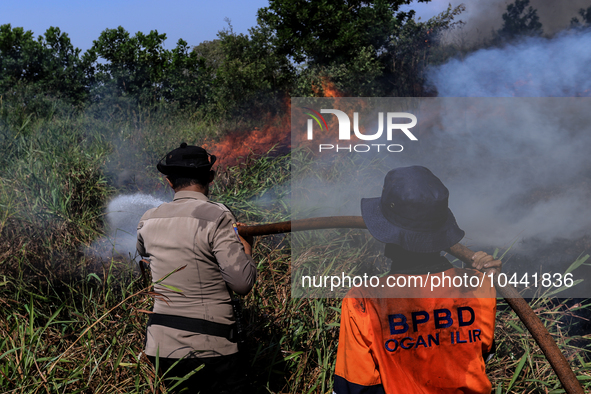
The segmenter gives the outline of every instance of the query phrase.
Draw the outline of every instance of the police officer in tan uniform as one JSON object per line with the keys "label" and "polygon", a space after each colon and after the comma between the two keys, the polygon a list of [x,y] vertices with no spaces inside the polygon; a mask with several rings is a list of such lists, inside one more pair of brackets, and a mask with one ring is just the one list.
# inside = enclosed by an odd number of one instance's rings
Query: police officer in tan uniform
{"label": "police officer in tan uniform", "polygon": [[137,248],[141,256],[148,257],[155,291],[163,296],[155,297],[154,308],[148,322],[145,353],[153,364],[157,356],[162,373],[178,362],[164,377],[183,376],[204,364],[201,370],[175,389],[187,388],[189,393],[197,392],[206,393],[244,392],[243,365],[238,365],[238,347],[236,341],[236,321],[231,303],[232,291],[243,296],[250,291],[256,281],[256,268],[251,256],[251,241],[238,236],[235,218],[227,206],[208,200],[209,184],[216,174],[211,169],[216,157],[208,154],[203,148],[182,143],[180,147],[170,152],[157,165],[158,170],[165,175],[168,183],[175,192],[173,201],[147,211],[139,221]]}

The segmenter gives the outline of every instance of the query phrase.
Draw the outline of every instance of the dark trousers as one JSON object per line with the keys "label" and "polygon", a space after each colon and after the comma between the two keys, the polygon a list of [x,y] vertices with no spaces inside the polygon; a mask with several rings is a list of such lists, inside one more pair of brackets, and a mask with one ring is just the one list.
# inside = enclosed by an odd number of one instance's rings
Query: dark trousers
{"label": "dark trousers", "polygon": [[[224,356],[204,358],[189,358],[180,360],[176,359],[163,358],[159,358],[159,368],[158,375],[164,379],[165,385],[169,388],[173,387],[179,380],[168,380],[168,378],[182,378],[201,366],[201,369],[192,375],[186,380],[174,388],[170,393],[203,394],[248,394],[250,391],[246,388],[247,384],[245,374],[246,365],[240,365],[239,361],[240,357],[237,353],[229,356]],[[155,357],[148,356],[149,361],[156,367],[156,362]],[[178,360],[178,363],[173,366]]]}

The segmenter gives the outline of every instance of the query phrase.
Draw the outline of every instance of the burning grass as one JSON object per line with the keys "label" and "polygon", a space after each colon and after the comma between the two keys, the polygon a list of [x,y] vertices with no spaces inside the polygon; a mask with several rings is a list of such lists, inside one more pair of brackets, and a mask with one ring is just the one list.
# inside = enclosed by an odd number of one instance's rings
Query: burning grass
{"label": "burning grass", "polygon": [[[0,169],[0,393],[165,393],[166,389],[142,354],[147,311],[151,302],[143,279],[131,261],[122,259],[103,262],[84,256],[79,250],[103,232],[102,209],[107,198],[118,192],[163,191],[152,165],[175,140],[197,141],[202,137],[215,134],[210,125],[150,112],[100,118],[83,114],[68,117],[23,118],[3,116],[0,120]],[[330,393],[334,368],[341,303],[336,299],[291,297],[291,274],[310,268],[299,262],[291,262],[291,234],[257,238],[254,251],[259,273],[256,287],[244,300],[248,337],[243,365],[249,372],[253,393]],[[255,223],[281,221],[289,218],[288,206],[290,170],[289,156],[250,155],[239,165],[222,169],[212,191],[213,199],[229,204],[243,223]],[[560,384],[526,330],[505,304],[500,301],[497,322],[498,355],[489,365],[488,370],[496,392],[560,392]],[[591,308],[586,301],[565,301],[542,298],[531,303],[550,330],[586,388],[591,390],[591,363],[588,322],[575,316],[584,315]],[[359,256],[340,246],[358,240],[361,250],[371,250],[356,231],[340,230],[329,244],[322,244],[322,238],[309,234],[310,253],[320,256],[328,247],[343,266],[354,267]],[[123,168],[131,174],[120,180],[117,168]]]}

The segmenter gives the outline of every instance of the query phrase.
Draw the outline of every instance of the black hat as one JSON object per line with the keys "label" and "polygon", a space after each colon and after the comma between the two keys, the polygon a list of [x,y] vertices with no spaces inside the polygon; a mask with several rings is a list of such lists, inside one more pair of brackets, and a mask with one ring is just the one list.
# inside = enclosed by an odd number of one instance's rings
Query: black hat
{"label": "black hat", "polygon": [[406,250],[414,252],[427,253],[439,252],[452,246],[461,240],[465,233],[458,226],[454,216],[448,206],[449,191],[437,177],[427,168],[420,166],[412,166],[394,169],[386,175],[381,197],[362,199],[361,204],[362,215],[369,231],[380,242],[397,244]]}
{"label": "black hat", "polygon": [[190,146],[183,142],[179,148],[173,150],[163,157],[157,165],[157,169],[163,174],[190,178],[202,173],[204,171],[209,171],[216,160],[216,156],[208,154],[206,150],[197,146]]}

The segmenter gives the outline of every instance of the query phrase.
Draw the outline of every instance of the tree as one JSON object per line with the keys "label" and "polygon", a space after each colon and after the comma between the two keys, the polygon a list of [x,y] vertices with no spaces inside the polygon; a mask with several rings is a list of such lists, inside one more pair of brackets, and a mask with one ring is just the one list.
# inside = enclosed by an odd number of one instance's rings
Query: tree
{"label": "tree", "polygon": [[85,55],[96,71],[95,75],[97,92],[102,95],[112,92],[116,92],[121,95],[128,95],[137,97],[143,100],[159,98],[159,89],[165,68],[170,60],[170,53],[164,49],[163,44],[166,38],[166,34],[159,34],[155,29],[146,35],[140,32],[132,37],[121,25],[117,29],[107,29],[102,32],[97,40],[93,41],[93,45]]}
{"label": "tree", "polygon": [[401,96],[417,96],[429,95],[433,93],[425,89],[425,81],[422,72],[431,64],[438,61],[437,57],[443,33],[463,24],[462,20],[454,22],[455,18],[465,10],[465,6],[462,4],[454,8],[450,5],[447,10],[423,22],[411,19],[399,28],[393,35],[387,51],[383,54],[386,71],[382,82],[391,87],[388,95]]}
{"label": "tree", "polygon": [[51,27],[44,33],[44,38],[39,41],[43,45],[42,68],[45,74],[45,84],[44,88],[52,92],[59,92],[60,96],[68,97],[77,104],[81,104],[86,100],[92,75],[89,71],[88,65],[80,56],[81,50],[73,47],[67,34],[61,32],[59,28],[55,27]]}
{"label": "tree", "polygon": [[111,95],[128,97],[145,104],[168,102],[177,104],[182,107],[190,106],[197,107],[203,104],[207,99],[207,92],[211,84],[208,78],[208,68],[198,55],[189,49],[188,43],[181,39],[177,43],[176,48],[171,51],[164,49],[166,34],[159,34],[155,29],[147,34],[138,31],[133,37],[120,26],[116,29],[105,29],[85,55],[85,60],[93,65],[95,78],[93,90],[98,100]]}
{"label": "tree", "polygon": [[591,5],[590,7],[586,9],[582,8],[577,13],[581,16],[582,20],[581,22],[577,17],[573,17],[571,20],[571,27],[574,28],[583,28],[591,26]]}
{"label": "tree", "polygon": [[542,25],[539,21],[537,11],[530,6],[526,9],[529,4],[529,0],[515,0],[515,3],[507,5],[507,12],[502,15],[503,21],[503,25],[501,29],[497,31],[497,41],[510,41],[522,36],[540,36],[543,32]]}
{"label": "tree", "polygon": [[[391,33],[399,26],[414,15],[414,11],[406,12],[398,11],[401,5],[408,4],[413,0],[377,0],[371,1],[355,0],[271,0],[269,6],[258,10],[259,25],[267,27],[273,33],[272,40],[279,53],[290,57],[297,63],[307,62],[324,65],[346,62],[356,57],[360,48],[371,48],[375,57],[383,50],[390,40]],[[430,0],[419,0],[419,2],[427,2]]]}
{"label": "tree", "polygon": [[169,102],[175,103],[182,108],[198,108],[207,104],[212,100],[213,76],[211,71],[213,66],[206,64],[205,60],[194,51],[190,50],[187,42],[179,38],[176,48],[172,50],[169,63],[164,72],[162,82],[162,94],[164,99]]}
{"label": "tree", "polygon": [[272,0],[269,7],[259,10],[259,25],[272,31],[271,38],[279,53],[289,57],[300,64],[296,95],[311,95],[321,91],[327,80],[333,82],[340,91],[349,96],[382,96],[387,95],[410,96],[423,95],[421,72],[428,62],[431,48],[438,44],[441,31],[454,27],[454,18],[464,10],[463,6],[452,8],[426,22],[414,21],[414,11],[403,12],[399,10],[400,6],[412,2],[404,0],[347,1],[327,0]]}
{"label": "tree", "polygon": [[218,33],[218,39],[211,42],[205,42],[194,48],[193,52],[208,66],[207,71],[211,74],[212,90],[207,110],[210,116],[216,117],[249,116],[256,116],[277,111],[283,107],[285,94],[290,90],[293,83],[294,71],[293,66],[286,57],[278,53],[270,37],[271,31],[265,26],[259,26],[249,29],[249,34],[238,34],[234,32],[228,19],[228,27]]}
{"label": "tree", "polygon": [[215,39],[211,41],[204,41],[198,45],[192,48],[193,50],[199,58],[203,58],[207,66],[214,70],[220,67],[224,59],[224,52],[221,43],[221,39]]}
{"label": "tree", "polygon": [[53,96],[67,99],[77,104],[83,102],[88,92],[89,76],[87,66],[80,57],[80,50],[73,47],[67,34],[56,27],[49,27],[44,35],[34,39],[32,31],[26,31],[21,27],[12,28],[10,24],[0,25],[0,88],[2,92],[7,92],[25,85],[32,89],[32,96]]}
{"label": "tree", "polygon": [[40,60],[42,47],[34,40],[32,31],[25,31],[20,27],[12,28],[10,24],[0,25],[0,81],[2,87],[2,91],[10,90],[18,81],[34,82],[38,81],[42,71],[40,68]]}

